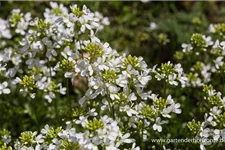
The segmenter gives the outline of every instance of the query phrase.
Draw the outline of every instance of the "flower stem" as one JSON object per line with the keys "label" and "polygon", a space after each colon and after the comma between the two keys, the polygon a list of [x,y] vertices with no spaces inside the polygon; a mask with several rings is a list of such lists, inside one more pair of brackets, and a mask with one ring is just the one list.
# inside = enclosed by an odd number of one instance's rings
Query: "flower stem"
{"label": "flower stem", "polygon": [[54,108],[55,112],[56,117],[55,115],[56,120],[58,117],[58,110],[57,103],[57,99],[54,99],[54,106],[55,110]]}
{"label": "flower stem", "polygon": [[[39,119],[37,118],[39,118],[38,115],[37,110],[37,106],[38,106],[36,97],[33,99],[31,99],[31,107],[34,107],[30,109],[34,112],[33,113],[34,117],[33,115],[34,119],[34,120],[37,126],[38,130],[40,129]],[[32,110],[32,109],[33,109],[34,110]]]}
{"label": "flower stem", "polygon": [[163,96],[166,97],[166,94],[167,84],[166,80],[164,80],[163,89]]}
{"label": "flower stem", "polygon": [[69,84],[69,77],[67,80],[67,99],[70,110],[70,113],[72,113],[72,102],[70,98]]}
{"label": "flower stem", "polygon": [[144,150],[144,119],[142,119],[142,127],[141,134],[142,138],[141,145],[141,149]]}
{"label": "flower stem", "polygon": [[109,110],[112,114],[112,117],[115,121],[115,116],[114,107],[113,107],[111,98],[109,96],[109,91],[107,94],[107,99],[109,106]]}

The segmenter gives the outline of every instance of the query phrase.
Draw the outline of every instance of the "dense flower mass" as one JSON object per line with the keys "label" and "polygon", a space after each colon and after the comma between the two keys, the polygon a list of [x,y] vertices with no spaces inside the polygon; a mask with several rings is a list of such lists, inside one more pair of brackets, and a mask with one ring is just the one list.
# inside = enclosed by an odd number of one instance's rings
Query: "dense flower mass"
{"label": "dense flower mass", "polygon": [[[32,101],[36,101],[37,96],[41,99],[45,99],[47,103],[53,103],[59,95],[68,95],[67,99],[72,106],[73,100],[69,95],[69,84],[76,86],[76,77],[83,77],[89,85],[84,95],[78,102],[79,106],[71,109],[74,118],[66,123],[66,128],[59,127],[55,128],[46,125],[40,132],[26,131],[22,133],[19,138],[14,144],[14,149],[91,149],[98,149],[101,147],[107,149],[120,149],[125,145],[128,145],[123,148],[141,149],[135,143],[134,135],[137,134],[141,137],[143,142],[151,136],[146,132],[150,125],[153,130],[161,132],[163,124],[167,123],[173,112],[179,114],[181,113],[180,107],[180,103],[175,103],[170,95],[166,99],[160,98],[156,95],[145,91],[145,88],[151,79],[152,69],[147,66],[142,57],[121,55],[110,47],[108,43],[102,43],[94,34],[110,23],[99,12],[93,13],[84,5],[81,10],[77,5],[71,6],[70,11],[61,4],[50,2],[52,9],[46,9],[43,20],[39,18],[31,19],[30,13],[24,14],[19,10],[13,10],[8,20],[2,20],[3,27],[1,32],[3,38],[11,38],[10,27],[15,30],[16,34],[22,35],[18,41],[18,45],[5,45],[1,53],[1,74],[5,81],[1,83],[0,94],[8,94],[12,91],[19,89],[18,92]],[[10,141],[8,133],[3,136],[3,143],[2,147],[8,147]],[[178,73],[177,79],[181,80],[182,69],[178,63],[173,71]],[[66,80],[67,87],[64,87],[64,82],[56,79],[60,78]],[[154,103],[147,104],[150,99]],[[134,129],[136,132],[129,132]],[[85,108],[81,112],[80,108]],[[165,81],[170,83],[173,81]]]}
{"label": "dense flower mass", "polygon": [[[0,128],[0,150],[108,150],[116,150],[123,149],[128,150],[163,149],[172,145],[165,143],[153,143],[150,139],[159,138],[172,139],[176,130],[188,131],[187,135],[200,140],[200,148],[205,150],[205,146],[216,143],[208,142],[208,138],[216,141],[225,138],[225,116],[224,109],[225,105],[224,86],[220,86],[212,80],[216,77],[224,81],[225,62],[223,62],[225,54],[225,41],[220,40],[225,29],[224,24],[210,25],[209,36],[198,33],[193,34],[189,43],[182,43],[182,51],[177,51],[174,56],[178,64],[171,61],[149,67],[143,58],[119,53],[111,47],[109,43],[102,41],[95,35],[106,26],[110,24],[108,18],[97,12],[92,12],[85,6],[72,5],[69,9],[62,4],[50,2],[50,8],[45,8],[44,18],[33,18],[31,13],[24,13],[18,9],[13,9],[7,19],[0,19],[0,105],[10,100],[15,107],[22,102],[21,114],[26,118],[31,118],[31,124],[38,128],[27,127],[19,136],[9,131],[12,127],[4,126]],[[191,99],[197,99],[201,97],[202,101],[198,101],[200,110],[185,110]],[[171,41],[164,33],[158,35],[161,44],[165,45]],[[194,119],[188,122],[179,118],[183,114],[187,114]],[[150,26],[151,33],[158,29],[157,23],[151,21]],[[56,125],[48,124],[42,126],[40,122],[50,120],[56,121]],[[174,129],[170,126],[181,123],[180,129]],[[153,83],[160,86],[152,87]],[[193,96],[188,95],[188,92],[193,94]],[[13,114],[13,109],[8,111]],[[218,88],[221,92],[214,90]],[[200,115],[195,116],[198,111]]]}

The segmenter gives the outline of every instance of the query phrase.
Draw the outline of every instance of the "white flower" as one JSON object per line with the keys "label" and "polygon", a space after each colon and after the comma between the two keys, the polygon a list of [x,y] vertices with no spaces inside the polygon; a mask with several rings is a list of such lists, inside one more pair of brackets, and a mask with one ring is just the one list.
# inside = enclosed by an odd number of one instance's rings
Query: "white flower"
{"label": "white flower", "polygon": [[208,36],[207,38],[204,34],[203,36],[204,41],[205,39],[206,45],[207,47],[213,45],[212,37]]}
{"label": "white flower", "polygon": [[217,129],[216,128],[213,132],[213,139],[217,141],[220,137],[221,131]]}
{"label": "white flower", "polygon": [[181,109],[179,109],[181,105],[179,104],[181,103],[175,103],[177,104],[172,104],[170,107],[172,108],[172,112],[177,113],[175,114],[180,114],[182,112]]}
{"label": "white flower", "polygon": [[191,44],[189,44],[183,43],[182,46],[184,54],[186,52],[190,52],[193,48]]}
{"label": "white flower", "polygon": [[177,77],[177,75],[175,74],[170,74],[168,77],[169,82],[172,86],[173,85],[177,86],[179,84],[177,83],[179,82],[175,81]]}
{"label": "white flower", "polygon": [[137,99],[137,98],[135,94],[133,93],[131,93],[128,97],[129,100],[132,101],[138,100]]}
{"label": "white flower", "polygon": [[8,94],[12,91],[8,88],[7,89],[8,84],[5,80],[3,83],[0,83],[0,95],[3,94]]}
{"label": "white flower", "polygon": [[206,150],[206,149],[202,143],[200,146],[200,150]]}
{"label": "white flower", "polygon": [[6,69],[6,64],[4,65],[3,66],[0,62],[0,72],[7,70]]}
{"label": "white flower", "polygon": [[[157,24],[155,22],[151,22],[150,25],[149,25],[151,30],[154,30],[157,29]],[[145,0],[146,1],[146,0]],[[147,1],[148,1],[148,0]]]}
{"label": "white flower", "polygon": [[[126,87],[128,83],[127,78],[129,77],[125,74],[121,74],[123,75],[119,75],[118,78],[119,79],[116,79],[117,86],[118,85],[121,87]],[[124,71],[124,73],[125,73],[125,72]]]}
{"label": "white flower", "polygon": [[151,76],[147,75],[144,74],[144,73],[140,73],[142,74],[138,76],[138,79],[143,86],[144,86],[151,80]]}
{"label": "white flower", "polygon": [[93,70],[90,64],[86,61],[83,60],[75,66],[75,71],[80,73],[82,75],[80,76],[85,76],[92,75],[93,74]]}
{"label": "white flower", "polygon": [[204,124],[205,122],[205,124],[209,124],[213,126],[216,126],[216,122],[212,119],[215,119],[211,116],[208,116],[208,114],[205,114],[204,118],[205,120]]}
{"label": "white flower", "polygon": [[131,106],[125,105],[127,106],[121,107],[121,111],[123,111],[127,113],[127,115],[131,117],[133,115],[135,115],[139,113],[130,107]]}
{"label": "white flower", "polygon": [[55,93],[51,92],[49,92],[49,94],[44,96],[44,98],[48,100],[49,103],[51,103],[53,98],[54,100],[56,97]]}
{"label": "white flower", "polygon": [[164,108],[161,113],[163,117],[170,118],[171,118],[171,115],[168,114],[171,113],[172,110],[171,107],[166,107],[168,108]]}
{"label": "white flower", "polygon": [[8,21],[4,20],[0,18],[0,38],[4,37],[3,38],[11,39],[12,36],[9,29]]}
{"label": "white flower", "polygon": [[207,128],[205,129],[203,129],[200,134],[201,137],[203,137],[207,138],[211,135],[212,131],[211,129]]}
{"label": "white flower", "polygon": [[162,118],[158,117],[157,116],[155,124],[153,125],[153,129],[158,131],[159,132],[163,131],[162,130],[162,126],[160,125],[167,123],[167,121],[161,121],[161,119]]}
{"label": "white flower", "polygon": [[225,137],[225,129],[222,129],[221,132],[221,138],[224,139]]}
{"label": "white flower", "polygon": [[77,124],[81,124],[83,127],[86,126],[87,122],[88,123],[87,117],[81,116],[78,118],[80,119],[75,122]]}
{"label": "white flower", "polygon": [[170,149],[165,147],[165,145],[163,145],[163,150],[172,150]]}
{"label": "white flower", "polygon": [[[136,143],[133,143],[132,146],[132,148],[128,150],[140,150],[140,147],[138,145],[136,148]],[[125,150],[126,150],[126,149],[125,148]]]}
{"label": "white flower", "polygon": [[225,63],[221,60],[223,60],[223,58],[224,57],[220,56],[215,59],[217,60],[214,60],[215,65],[216,69],[220,69],[218,68],[224,64]]}
{"label": "white flower", "polygon": [[215,28],[213,24],[210,24],[208,30],[210,31],[208,32],[215,33]]}
{"label": "white flower", "polygon": [[122,136],[120,140],[116,143],[116,147],[120,147],[118,146],[121,145],[123,143],[131,143],[135,141],[134,139],[128,139],[129,136],[130,138],[130,133],[126,133],[126,134]]}
{"label": "white flower", "polygon": [[212,112],[208,113],[216,119],[218,117],[215,117],[221,113],[221,110],[217,108],[219,107],[215,106],[209,110]]}

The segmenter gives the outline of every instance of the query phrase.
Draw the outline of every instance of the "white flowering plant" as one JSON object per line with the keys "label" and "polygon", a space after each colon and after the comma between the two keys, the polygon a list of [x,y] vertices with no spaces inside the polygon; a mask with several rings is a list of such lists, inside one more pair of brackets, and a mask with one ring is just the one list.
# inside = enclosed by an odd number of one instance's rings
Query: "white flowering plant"
{"label": "white flowering plant", "polygon": [[[24,13],[19,9],[13,9],[7,19],[0,19],[0,107],[1,111],[0,150],[85,150],[115,150],[120,149],[133,150],[183,148],[190,144],[190,148],[197,148],[205,149],[205,145],[222,146],[220,142],[210,143],[206,139],[218,140],[224,138],[224,99],[221,95],[225,93],[223,85],[219,84],[220,80],[213,80],[217,77],[223,81],[223,76],[225,65],[223,61],[224,54],[224,41],[219,41],[223,36],[224,24],[211,25],[209,29],[211,36],[207,36],[197,33],[192,35],[190,44],[183,44],[181,52],[177,51],[174,55],[178,63],[167,62],[149,67],[142,57],[138,57],[118,52],[111,47],[109,43],[103,42],[95,35],[110,24],[109,19],[98,12],[93,12],[85,6],[80,7],[75,4],[69,8],[55,2],[50,2],[50,8],[46,8],[43,17],[35,18],[29,13]],[[190,137],[203,140],[198,145],[187,143],[155,143],[151,139],[168,139],[179,137],[183,138]],[[161,44],[165,45],[170,41],[165,34],[158,34]],[[157,29],[157,24],[152,22],[150,26],[152,31]],[[214,87],[222,91],[217,92]],[[198,102],[193,103],[193,99]]]}

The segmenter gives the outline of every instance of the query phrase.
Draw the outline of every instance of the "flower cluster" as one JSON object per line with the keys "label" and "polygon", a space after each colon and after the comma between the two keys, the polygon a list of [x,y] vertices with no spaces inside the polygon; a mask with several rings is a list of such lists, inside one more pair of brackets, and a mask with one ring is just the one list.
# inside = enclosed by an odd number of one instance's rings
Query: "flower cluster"
{"label": "flower cluster", "polygon": [[188,123],[188,127],[190,130],[195,136],[195,138],[199,139],[201,142],[200,148],[203,150],[205,145],[209,145],[217,143],[219,143],[219,140],[223,140],[225,137],[225,124],[224,120],[225,116],[224,110],[225,106],[225,100],[224,102],[225,97],[224,96],[223,98],[221,93],[216,91],[212,86],[213,85],[205,85],[203,91],[205,94],[205,100],[210,104],[209,108],[209,112],[206,112],[204,115],[204,120],[201,122],[197,122],[193,119],[192,121]]}
{"label": "flower cluster", "polygon": [[[121,149],[130,150],[161,148],[166,149],[167,145],[156,143],[151,143],[151,139],[158,138],[170,138],[177,129],[171,129],[171,125],[180,123],[182,129],[189,129],[187,136],[191,135],[200,140],[200,148],[204,150],[206,145],[220,144],[219,140],[225,138],[225,96],[224,85],[220,84],[224,81],[225,63],[225,44],[223,40],[225,28],[224,24],[210,25],[208,36],[197,32],[191,36],[189,43],[182,43],[182,51],[177,51],[174,55],[177,62],[170,61],[149,67],[142,57],[138,57],[131,55],[122,54],[113,49],[107,42],[103,42],[96,36],[109,22],[108,18],[97,12],[92,12],[85,6],[72,5],[69,9],[62,4],[50,2],[50,8],[45,8],[44,18],[33,18],[30,13],[24,13],[18,9],[13,10],[6,20],[0,18],[0,106],[4,104],[6,112],[14,114],[14,110],[7,110],[12,103],[12,109],[19,107],[18,115],[31,119],[30,121],[34,128],[24,129],[19,136],[7,130],[12,126],[7,126],[0,130],[0,149],[7,150],[56,150],[60,149],[65,150],[117,150]],[[156,37],[161,46],[171,42],[166,33],[160,33]],[[153,21],[150,25],[151,34],[160,27]],[[187,123],[183,116],[193,117],[193,120]],[[197,25],[200,21],[198,17],[191,21]],[[150,36],[143,33],[142,40]],[[192,111],[184,109],[187,104]],[[3,117],[6,121],[8,116],[3,113]],[[45,120],[53,120],[54,125]],[[200,111],[195,105],[200,106]],[[208,141],[214,139],[214,143]],[[180,113],[181,117],[177,117]]]}
{"label": "flower cluster", "polygon": [[[183,88],[187,79],[184,74],[180,64],[174,65],[170,63],[164,64],[157,70],[148,67],[142,57],[120,54],[107,43],[102,42],[96,37],[96,33],[109,23],[108,19],[104,17],[98,12],[93,13],[85,5],[81,8],[76,5],[71,6],[69,11],[64,5],[50,2],[51,9],[47,8],[44,13],[44,19],[37,18],[31,19],[31,13],[24,14],[19,10],[13,10],[8,20],[2,20],[2,32],[4,36],[0,36],[6,40],[11,38],[10,31],[18,37],[13,45],[6,43],[0,53],[0,74],[4,81],[0,85],[0,95],[11,94],[15,94],[22,95],[27,101],[25,105],[27,113],[32,116],[33,120],[37,123],[39,118],[36,110],[38,101],[43,102],[40,107],[50,107],[46,111],[52,111],[52,104],[54,104],[55,115],[51,116],[57,118],[58,112],[57,104],[65,104],[64,100],[68,100],[69,110],[64,113],[69,112],[67,117],[63,118],[64,121],[68,120],[65,127],[53,127],[46,125],[41,131],[24,131],[15,142],[11,142],[10,134],[3,129],[1,147],[4,149],[46,149],[50,150],[65,149],[85,149],[89,150],[96,149],[108,149],[106,150],[126,149],[139,150],[141,144],[142,150],[147,140],[152,138],[148,130],[153,128],[153,132],[163,132],[163,124],[168,123],[173,113],[177,114],[181,114],[180,104],[173,100],[171,95],[165,96],[165,99],[145,89],[155,73],[158,80],[164,79],[171,84],[177,86],[179,80]],[[74,87],[80,87],[76,84],[84,84],[85,93],[78,101],[74,99],[74,95],[71,96]],[[82,83],[77,78],[81,78],[86,83]],[[33,110],[29,107],[31,102]],[[162,34],[159,38],[165,38]],[[63,109],[68,109],[67,105]]]}
{"label": "flower cluster", "polygon": [[[182,52],[176,52],[175,57],[178,60],[186,59],[188,61],[183,61],[182,64],[184,66],[190,68],[189,73],[187,73],[188,83],[187,81],[187,86],[200,87],[211,82],[211,80],[212,76],[216,74],[220,74],[220,72],[224,72],[224,61],[223,63],[224,55],[224,43],[222,40],[221,43],[218,39],[214,41],[213,42],[212,37],[215,33],[212,31],[212,36],[205,37],[207,36],[197,33],[192,35],[191,39],[191,43],[187,44],[186,43],[182,44],[182,48],[183,48]],[[199,56],[202,55],[204,56],[204,58]]]}
{"label": "flower cluster", "polygon": [[[155,78],[158,80],[165,80],[166,83],[167,81],[170,85],[174,85],[177,86],[179,81],[182,87],[185,87],[186,81],[187,83],[187,78],[184,74],[183,69],[180,64],[173,65],[172,63],[168,62],[169,63],[165,63],[161,64],[161,67],[153,70],[153,71],[155,74]],[[154,69],[156,67],[155,65]]]}
{"label": "flower cluster", "polygon": [[[200,100],[198,104],[200,108],[201,114],[204,114],[204,118],[203,121],[196,121],[201,118],[197,118],[190,121],[187,125],[191,132],[194,137],[200,141],[200,149],[205,150],[205,146],[210,145],[222,145],[220,140],[224,140],[224,106],[225,106],[224,101],[225,98],[221,96],[224,94],[224,85],[220,85],[220,83],[215,82],[214,78],[218,78],[223,83],[224,74],[224,41],[220,39],[223,35],[223,24],[216,24],[214,25],[210,25],[209,30],[211,35],[207,37],[204,35],[198,33],[194,34],[191,38],[191,43],[182,45],[182,52],[176,52],[175,57],[177,60],[181,60],[185,58],[188,61],[183,61],[182,64],[188,68],[190,68],[187,75],[188,79],[188,87],[192,87],[196,89],[199,87],[203,88],[204,97],[204,101]],[[220,89],[221,92],[217,92],[214,88]],[[202,94],[202,91],[197,92]],[[202,55],[205,57],[198,57]]]}
{"label": "flower cluster", "polygon": [[[85,131],[79,133],[75,127],[75,123],[67,122],[67,126],[65,130],[60,127],[56,128],[50,127],[52,126],[47,125],[42,129],[40,135],[35,132],[28,131],[21,133],[18,141],[14,144],[15,149],[49,149],[47,150],[63,149],[67,150],[72,149],[81,150],[85,149],[90,150],[96,150],[101,147],[108,150],[113,149],[117,149],[121,144],[134,142],[134,139],[129,139],[130,133],[123,134],[119,129],[117,122],[107,116],[104,116],[100,119],[96,119],[88,120],[86,117],[80,116],[80,119],[75,122],[81,125]],[[135,149],[138,150],[138,147]]]}

